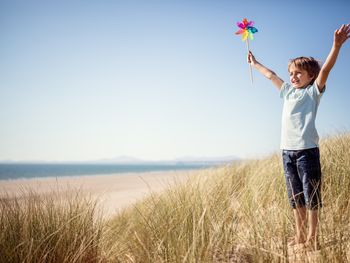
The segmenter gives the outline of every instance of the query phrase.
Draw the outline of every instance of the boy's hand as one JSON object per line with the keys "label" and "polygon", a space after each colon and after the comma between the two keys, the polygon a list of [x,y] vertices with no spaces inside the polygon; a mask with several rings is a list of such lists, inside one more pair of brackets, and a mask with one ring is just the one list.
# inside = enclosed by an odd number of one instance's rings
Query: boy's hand
{"label": "boy's hand", "polygon": [[324,87],[328,78],[328,76],[333,67],[334,66],[338,56],[341,46],[345,43],[348,38],[350,38],[350,24],[345,25],[343,24],[339,29],[335,30],[334,34],[334,38],[333,45],[329,54],[325,62],[322,67],[316,80],[316,82],[320,92],[323,92]]}
{"label": "boy's hand", "polygon": [[334,45],[337,47],[341,47],[345,41],[349,38],[350,38],[350,24],[345,25],[343,24],[339,29],[335,30],[334,35]]}
{"label": "boy's hand", "polygon": [[257,62],[251,51],[249,51],[247,58],[247,62],[253,66],[257,63]]}

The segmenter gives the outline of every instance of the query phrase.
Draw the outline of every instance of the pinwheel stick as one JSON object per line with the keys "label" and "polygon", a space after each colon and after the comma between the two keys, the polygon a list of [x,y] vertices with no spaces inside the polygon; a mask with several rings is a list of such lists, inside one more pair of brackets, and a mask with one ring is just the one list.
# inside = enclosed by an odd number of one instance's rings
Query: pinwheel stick
{"label": "pinwheel stick", "polygon": [[[253,26],[254,24],[254,22],[253,21],[249,21],[245,18],[241,21],[243,22],[237,22],[237,25],[239,29],[235,34],[240,35],[242,35],[242,40],[246,42],[247,49],[248,55],[250,50],[249,45],[249,37],[252,41],[253,39],[253,34],[259,31]],[[249,62],[249,66],[251,83],[253,86],[253,80],[251,64]]]}
{"label": "pinwheel stick", "polygon": [[[249,68],[251,84],[253,85],[253,81],[252,68],[250,62],[249,64]],[[246,39],[247,53],[249,54],[250,49],[249,44],[249,38]]]}

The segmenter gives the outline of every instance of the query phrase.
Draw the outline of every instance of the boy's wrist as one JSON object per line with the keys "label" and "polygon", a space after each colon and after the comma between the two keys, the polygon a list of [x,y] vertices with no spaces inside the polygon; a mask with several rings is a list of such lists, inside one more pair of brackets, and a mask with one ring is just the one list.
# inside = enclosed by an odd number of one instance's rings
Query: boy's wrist
{"label": "boy's wrist", "polygon": [[255,68],[257,68],[258,64],[259,65],[261,64],[257,61],[256,61],[252,63],[252,66]]}
{"label": "boy's wrist", "polygon": [[340,49],[342,47],[342,43],[339,43],[333,42],[333,48]]}

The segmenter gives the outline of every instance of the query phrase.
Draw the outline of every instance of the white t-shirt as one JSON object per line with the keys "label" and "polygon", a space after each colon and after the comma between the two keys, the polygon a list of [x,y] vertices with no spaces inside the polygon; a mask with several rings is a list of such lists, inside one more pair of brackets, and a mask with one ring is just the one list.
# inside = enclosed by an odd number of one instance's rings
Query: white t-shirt
{"label": "white t-shirt", "polygon": [[317,111],[324,89],[322,93],[319,90],[315,81],[313,85],[310,85],[305,88],[299,89],[294,88],[291,84],[284,82],[280,91],[280,97],[284,100],[283,107],[282,118],[281,141],[280,148],[286,150],[300,150],[318,147],[319,137],[315,126],[315,122]]}

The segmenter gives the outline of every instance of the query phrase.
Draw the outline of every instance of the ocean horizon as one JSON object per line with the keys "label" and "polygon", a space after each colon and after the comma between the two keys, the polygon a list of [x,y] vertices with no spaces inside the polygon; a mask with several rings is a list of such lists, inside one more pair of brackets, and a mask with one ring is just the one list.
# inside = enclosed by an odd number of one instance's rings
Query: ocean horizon
{"label": "ocean horizon", "polygon": [[96,175],[105,175],[133,173],[155,172],[164,171],[179,171],[200,169],[215,166],[212,164],[188,164],[184,163],[176,164],[72,164],[62,163],[58,164],[44,163],[0,163],[0,180],[23,179],[53,177]]}

